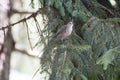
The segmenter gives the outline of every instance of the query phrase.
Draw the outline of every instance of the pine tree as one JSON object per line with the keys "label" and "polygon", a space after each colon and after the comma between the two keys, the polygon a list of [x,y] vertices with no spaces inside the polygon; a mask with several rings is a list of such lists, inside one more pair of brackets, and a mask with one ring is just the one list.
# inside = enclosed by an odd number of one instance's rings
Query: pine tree
{"label": "pine tree", "polygon": [[[45,43],[44,45],[44,49],[43,54],[41,59],[42,71],[48,73],[49,77],[49,80],[119,80],[120,76],[119,73],[120,73],[119,69],[120,65],[119,66],[120,58],[119,60],[120,44],[120,36],[119,38],[120,30],[120,23],[119,25],[120,20],[119,16],[119,11],[113,7],[109,6],[107,1],[105,6],[104,0],[102,0],[100,4],[99,2],[101,1],[93,0],[40,0],[40,4],[41,2],[43,9],[44,7],[46,12],[42,13],[48,17],[48,24],[47,24],[42,32],[43,35],[46,35],[41,39],[41,43]],[[49,42],[51,39],[57,32],[61,27],[63,25],[67,23],[72,17],[74,20],[74,29],[71,35],[68,39],[64,39],[64,41],[60,41],[50,44],[50,42]]]}

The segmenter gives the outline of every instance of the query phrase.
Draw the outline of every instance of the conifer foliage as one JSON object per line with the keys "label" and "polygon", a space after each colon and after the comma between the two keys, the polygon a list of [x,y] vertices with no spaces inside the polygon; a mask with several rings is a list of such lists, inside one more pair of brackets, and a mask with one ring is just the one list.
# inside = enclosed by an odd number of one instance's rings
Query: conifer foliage
{"label": "conifer foliage", "polygon": [[[120,11],[114,7],[112,8],[108,6],[105,5],[109,4],[103,0],[99,4],[99,0],[47,0],[39,0],[41,4],[41,6],[46,8],[46,12],[42,13],[48,17],[48,23],[45,27],[43,31],[42,31],[45,36],[41,42],[41,43],[45,43],[45,45],[42,56],[41,60],[42,72],[46,72],[49,76],[49,80],[119,80],[120,78],[120,63],[119,65],[120,59],[120,54],[119,56],[120,50],[120,20],[119,15],[120,17]],[[67,38],[62,41],[54,42],[50,42],[51,39],[63,25],[67,23],[72,17],[74,21],[74,29],[70,37]],[[104,4],[102,4],[103,1]]]}

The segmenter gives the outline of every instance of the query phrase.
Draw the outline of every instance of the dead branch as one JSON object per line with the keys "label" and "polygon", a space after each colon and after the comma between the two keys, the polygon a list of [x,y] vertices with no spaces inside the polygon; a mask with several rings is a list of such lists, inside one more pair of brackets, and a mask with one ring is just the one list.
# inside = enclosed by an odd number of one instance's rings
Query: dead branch
{"label": "dead branch", "polygon": [[100,4],[99,5],[100,7],[107,12],[114,17],[118,16],[117,15],[111,11],[111,10],[104,6]]}
{"label": "dead branch", "polygon": [[40,59],[38,56],[30,54],[27,50],[26,50],[15,48],[14,51],[17,51],[23,54],[33,58],[39,58]]}
{"label": "dead branch", "polygon": [[38,21],[35,16],[34,18],[34,22],[35,20],[36,27],[38,31],[40,37],[41,36],[43,39],[44,45],[46,45],[45,38],[43,34],[42,30]]}
{"label": "dead branch", "polygon": [[40,9],[38,10],[34,13],[33,13],[29,16],[18,21],[14,23],[10,24],[6,26],[2,26],[4,27],[0,26],[0,30],[4,30],[8,28],[10,28],[19,23],[24,22],[29,19],[34,17],[37,16],[38,13],[44,14],[43,13],[45,14],[47,11],[46,12],[46,7],[42,8],[38,8]]}
{"label": "dead branch", "polygon": [[29,44],[30,44],[30,48],[33,50],[32,44],[30,40],[30,38],[28,26],[27,21],[24,22],[27,28],[27,32]]}
{"label": "dead branch", "polygon": [[31,14],[36,12],[38,10],[32,10],[20,9],[22,8],[16,9],[15,8],[10,10],[14,13],[25,14]]}

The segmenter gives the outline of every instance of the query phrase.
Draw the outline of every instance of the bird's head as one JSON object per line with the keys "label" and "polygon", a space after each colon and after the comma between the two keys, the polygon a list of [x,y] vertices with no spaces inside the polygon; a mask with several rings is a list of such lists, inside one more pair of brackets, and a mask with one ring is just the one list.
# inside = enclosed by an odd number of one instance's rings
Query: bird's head
{"label": "bird's head", "polygon": [[67,26],[71,26],[72,28],[73,24],[73,21],[70,21],[67,25]]}

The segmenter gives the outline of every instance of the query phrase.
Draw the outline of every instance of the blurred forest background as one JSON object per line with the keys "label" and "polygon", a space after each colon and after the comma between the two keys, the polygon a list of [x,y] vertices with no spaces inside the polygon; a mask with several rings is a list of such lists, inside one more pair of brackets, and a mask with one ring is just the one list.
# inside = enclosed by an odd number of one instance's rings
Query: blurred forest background
{"label": "blurred forest background", "polygon": [[[32,80],[119,80],[120,78],[120,54],[119,56],[120,50],[120,0],[1,0],[0,3],[0,80],[27,80],[25,79]],[[72,18],[74,22],[73,32],[69,38],[61,41],[51,43],[50,41],[53,36],[57,33],[62,26],[71,20]]]}

